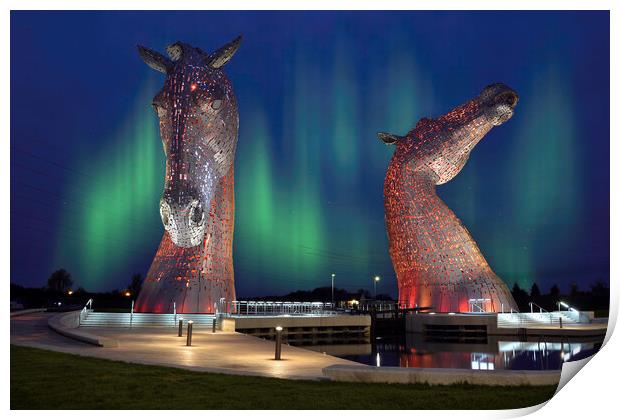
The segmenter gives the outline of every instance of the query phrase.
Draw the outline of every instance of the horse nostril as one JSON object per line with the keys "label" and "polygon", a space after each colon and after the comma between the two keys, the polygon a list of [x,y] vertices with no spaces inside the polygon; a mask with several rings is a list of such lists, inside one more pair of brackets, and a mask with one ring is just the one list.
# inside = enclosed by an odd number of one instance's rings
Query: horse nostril
{"label": "horse nostril", "polygon": [[499,94],[496,98],[496,103],[499,104],[505,104],[513,108],[515,107],[518,101],[518,96],[515,92],[511,91],[507,91]]}
{"label": "horse nostril", "polygon": [[164,227],[168,227],[169,226],[170,216],[170,207],[167,202],[166,203],[163,199],[160,203],[160,214]]}
{"label": "horse nostril", "polygon": [[194,201],[191,205],[189,217],[191,222],[196,225],[202,224],[201,223],[204,218],[204,212],[201,203],[198,201]]}

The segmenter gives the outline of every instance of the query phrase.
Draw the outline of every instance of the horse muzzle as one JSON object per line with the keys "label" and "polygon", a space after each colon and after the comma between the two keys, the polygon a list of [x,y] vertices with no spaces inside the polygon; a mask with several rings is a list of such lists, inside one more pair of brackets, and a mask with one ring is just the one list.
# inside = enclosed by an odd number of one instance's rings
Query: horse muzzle
{"label": "horse muzzle", "polygon": [[185,248],[195,247],[201,244],[204,238],[206,223],[206,218],[204,210],[200,200],[196,199],[190,200],[188,204],[184,205],[174,201],[163,198],[160,201],[160,215],[165,229],[169,234],[171,239],[175,245]]}

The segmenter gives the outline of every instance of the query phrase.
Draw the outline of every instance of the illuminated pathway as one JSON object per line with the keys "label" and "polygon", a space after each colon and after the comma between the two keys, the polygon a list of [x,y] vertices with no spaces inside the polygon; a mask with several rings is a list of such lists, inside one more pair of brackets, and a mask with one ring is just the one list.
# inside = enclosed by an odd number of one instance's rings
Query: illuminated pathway
{"label": "illuminated pathway", "polygon": [[185,338],[176,337],[176,328],[146,328],[142,329],[102,328],[88,328],[88,332],[118,340],[119,348],[104,348],[82,343],[56,334],[47,325],[48,318],[56,314],[37,313],[11,318],[11,344],[21,345],[80,355],[134,363],[159,365],[199,371],[296,379],[324,379],[322,371],[324,367],[336,364],[345,365],[360,365],[360,364],[320,353],[289,346],[283,344],[281,361],[274,361],[274,342],[268,341],[237,333],[225,333],[219,332],[215,334],[198,329],[193,332],[193,347],[185,347]]}

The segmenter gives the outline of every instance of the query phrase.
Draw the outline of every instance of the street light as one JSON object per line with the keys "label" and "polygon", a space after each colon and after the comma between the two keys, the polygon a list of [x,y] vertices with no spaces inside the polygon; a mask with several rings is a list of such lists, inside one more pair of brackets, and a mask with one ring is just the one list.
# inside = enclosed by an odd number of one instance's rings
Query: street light
{"label": "street light", "polygon": [[332,308],[333,310],[334,302],[334,281],[335,275],[333,272],[331,275],[331,298]]}
{"label": "street light", "polygon": [[373,280],[374,292],[374,298],[376,299],[377,294],[376,290],[376,286],[379,281],[380,281],[380,277],[377,275],[375,275]]}
{"label": "street light", "polygon": [[275,354],[275,360],[281,360],[281,356],[282,338],[282,332],[283,328],[280,326],[276,326],[275,330],[276,332]]}
{"label": "street light", "polygon": [[181,316],[178,321],[178,337],[182,337],[183,335],[183,319]]}
{"label": "street light", "polygon": [[186,346],[191,346],[192,344],[192,339],[193,321],[191,320],[189,320],[187,324],[187,337]]}

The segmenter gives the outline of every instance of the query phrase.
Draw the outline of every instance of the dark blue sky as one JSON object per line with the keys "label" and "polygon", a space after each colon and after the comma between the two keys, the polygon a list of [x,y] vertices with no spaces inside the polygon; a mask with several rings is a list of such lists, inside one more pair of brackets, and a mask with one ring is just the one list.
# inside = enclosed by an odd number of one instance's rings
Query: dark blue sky
{"label": "dark blue sky", "polygon": [[515,281],[528,288],[536,280],[545,290],[555,282],[565,289],[575,280],[585,288],[597,278],[609,282],[609,14],[605,12],[11,12],[11,281],[26,285],[43,285],[52,270],[62,266],[71,272],[76,283],[94,291],[124,286],[133,272],[146,273],[162,233],[157,204],[163,183],[163,155],[150,102],[164,78],[146,67],[137,56],[135,45],[139,43],[161,51],[170,43],[181,40],[210,51],[242,32],[243,44],[226,68],[239,101],[240,131],[236,168],[235,274],[239,296],[282,292],[328,285],[330,272],[337,272],[337,285],[351,289],[371,286],[370,278],[376,273],[382,276],[381,290],[395,294],[395,280],[389,258],[383,220],[382,185],[391,151],[375,139],[376,131],[406,132],[421,117],[439,115],[476,95],[486,84],[501,81],[519,91],[520,101],[513,119],[492,131],[474,151],[463,172],[437,191],[472,233],[493,269],[511,286]]}

